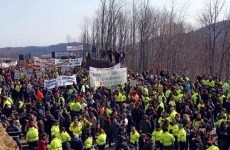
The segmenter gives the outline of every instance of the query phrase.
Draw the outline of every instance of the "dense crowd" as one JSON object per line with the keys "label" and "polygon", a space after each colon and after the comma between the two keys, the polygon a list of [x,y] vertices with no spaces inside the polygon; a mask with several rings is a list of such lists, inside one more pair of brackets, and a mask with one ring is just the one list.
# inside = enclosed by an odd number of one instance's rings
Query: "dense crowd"
{"label": "dense crowd", "polygon": [[89,150],[95,148],[101,150],[105,149],[126,150],[130,149],[143,150],[159,149],[162,150],[219,150],[226,150],[229,148],[230,130],[229,121],[230,101],[230,88],[227,82],[222,82],[213,77],[198,76],[193,82],[187,77],[174,74],[171,75],[164,73],[160,75],[154,75],[146,71],[142,73],[137,73],[129,72],[128,77],[128,83],[114,87],[104,87],[90,88],[88,74],[86,70],[75,68],[64,74],[69,75],[76,74],[77,84],[70,86],[61,87],[48,90],[43,88],[43,80],[55,78],[62,74],[59,68],[46,68],[46,72],[39,77],[32,73],[30,80],[21,74],[21,79],[14,79],[14,71],[20,67],[4,69],[0,78],[0,93],[1,97],[0,106],[0,120],[4,125],[9,135],[13,137],[21,150],[22,148],[20,141],[24,135],[29,145],[29,150],[57,150],[84,149]]}

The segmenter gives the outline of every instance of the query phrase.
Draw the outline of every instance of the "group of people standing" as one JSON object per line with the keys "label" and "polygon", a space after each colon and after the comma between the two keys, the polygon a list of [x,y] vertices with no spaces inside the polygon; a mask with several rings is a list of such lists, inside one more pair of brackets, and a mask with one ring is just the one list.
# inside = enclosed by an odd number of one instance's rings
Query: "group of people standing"
{"label": "group of people standing", "polygon": [[59,68],[52,72],[47,67],[47,72],[41,77],[32,76],[30,80],[25,78],[15,79],[13,75],[15,68],[3,69],[3,73],[0,79],[0,94],[1,98],[0,105],[0,121],[4,124],[9,135],[13,137],[21,150],[22,148],[20,142],[24,135],[28,143],[30,150],[67,150],[74,149],[78,150],[85,149],[89,150],[95,148],[102,150],[106,149],[125,150],[131,149],[140,150],[149,150],[153,149],[168,150],[186,150],[190,149],[195,150],[226,150],[229,148],[230,130],[229,121],[230,101],[230,88],[227,82],[222,82],[215,78],[211,77],[199,76],[193,82],[187,77],[175,74],[169,75],[155,75],[148,72],[139,73],[133,72],[128,74],[128,83],[120,85],[115,89],[107,87],[90,88],[89,83],[88,72],[80,69],[75,69],[68,72],[68,74],[76,74],[77,84],[51,89],[45,89],[43,86],[43,79],[51,79],[62,74]]}

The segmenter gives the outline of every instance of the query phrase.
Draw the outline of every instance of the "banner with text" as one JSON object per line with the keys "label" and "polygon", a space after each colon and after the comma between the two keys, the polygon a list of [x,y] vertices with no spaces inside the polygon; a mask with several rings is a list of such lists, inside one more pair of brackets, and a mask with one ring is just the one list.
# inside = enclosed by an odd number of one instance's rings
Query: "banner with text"
{"label": "banner with text", "polygon": [[76,80],[76,79],[75,75],[71,76],[61,76],[55,79],[48,80],[44,80],[44,88],[51,89],[56,88],[54,87],[59,87],[63,86],[72,85],[77,83]]}
{"label": "banner with text", "polygon": [[67,46],[67,51],[82,51],[83,49],[83,45],[80,45],[76,46]]}
{"label": "banner with text", "polygon": [[55,59],[55,65],[58,65],[66,67],[70,67],[81,66],[82,62],[83,59],[81,58],[78,58],[74,59]]}
{"label": "banner with text", "polygon": [[7,68],[16,66],[18,63],[17,61],[11,61],[13,62],[5,63],[0,63],[0,68]]}
{"label": "banner with text", "polygon": [[34,65],[39,66],[53,65],[55,64],[55,59],[51,58],[52,59],[43,59],[36,57],[34,57]]}
{"label": "banner with text", "polygon": [[127,83],[127,68],[121,68],[119,69],[112,69],[108,70],[92,71],[92,69],[89,73],[90,77],[90,86],[93,87],[97,87],[102,86],[109,87],[121,84]]}

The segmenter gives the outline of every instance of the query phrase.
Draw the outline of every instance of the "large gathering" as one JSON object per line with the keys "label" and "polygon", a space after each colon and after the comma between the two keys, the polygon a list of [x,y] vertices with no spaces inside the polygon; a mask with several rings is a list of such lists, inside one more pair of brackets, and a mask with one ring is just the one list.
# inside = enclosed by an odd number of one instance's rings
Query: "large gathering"
{"label": "large gathering", "polygon": [[[22,139],[26,140],[29,150],[87,150],[96,149],[103,150],[107,149],[124,150],[132,149],[135,150],[148,150],[152,149],[165,150],[219,150],[227,150],[229,147],[229,142],[230,128],[229,124],[230,96],[230,88],[228,83],[211,76],[199,76],[195,79],[191,80],[186,76],[161,71],[159,75],[146,71],[139,73],[128,70],[125,82],[114,86],[115,82],[109,84],[113,85],[108,87],[107,80],[115,80],[120,76],[110,76],[110,79],[102,78],[103,82],[99,84],[96,83],[92,85],[92,78],[88,69],[81,66],[73,67],[64,70],[57,66],[37,67],[33,65],[18,65],[16,66],[2,69],[1,76],[1,87],[0,120],[6,129],[6,131],[16,142],[19,150],[23,150]],[[50,79],[69,77],[74,77],[75,82],[64,80],[59,82],[65,82],[59,86]],[[93,68],[102,72],[104,69],[107,73],[113,70],[121,70],[125,68],[116,68],[119,64],[109,68]],[[50,86],[46,81],[50,81]]]}

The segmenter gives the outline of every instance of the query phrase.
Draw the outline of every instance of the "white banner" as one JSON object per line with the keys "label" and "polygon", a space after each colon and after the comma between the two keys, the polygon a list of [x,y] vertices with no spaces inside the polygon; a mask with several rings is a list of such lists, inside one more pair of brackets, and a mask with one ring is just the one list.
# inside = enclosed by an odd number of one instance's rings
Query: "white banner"
{"label": "white banner", "polygon": [[118,63],[118,64],[112,67],[108,68],[99,68],[89,67],[89,71],[93,72],[100,71],[104,71],[108,70],[119,69],[120,67],[120,63]]}
{"label": "white banner", "polygon": [[97,87],[102,86],[109,87],[121,84],[127,83],[127,68],[122,68],[118,69],[113,69],[101,71],[91,71],[89,72],[90,78],[90,86],[93,87]]}
{"label": "white banner", "polygon": [[48,80],[44,80],[44,88],[51,89],[52,89],[56,87],[71,85],[72,85],[75,83],[76,85],[77,81],[76,83],[76,79],[75,75],[71,76],[61,76],[55,79]]}
{"label": "white banner", "polygon": [[55,59],[55,65],[60,65],[64,67],[70,67],[81,66],[83,58],[78,58],[74,59]]}
{"label": "white banner", "polygon": [[67,51],[79,51],[83,50],[83,45],[80,45],[76,46],[67,46]]}
{"label": "white banner", "polygon": [[0,68],[4,68],[13,67],[17,65],[19,63],[16,61],[11,61],[13,62],[5,63],[0,63]]}
{"label": "white banner", "polygon": [[34,65],[39,66],[50,65],[54,65],[55,64],[55,60],[53,58],[49,59],[41,59],[37,57],[34,57]]}

